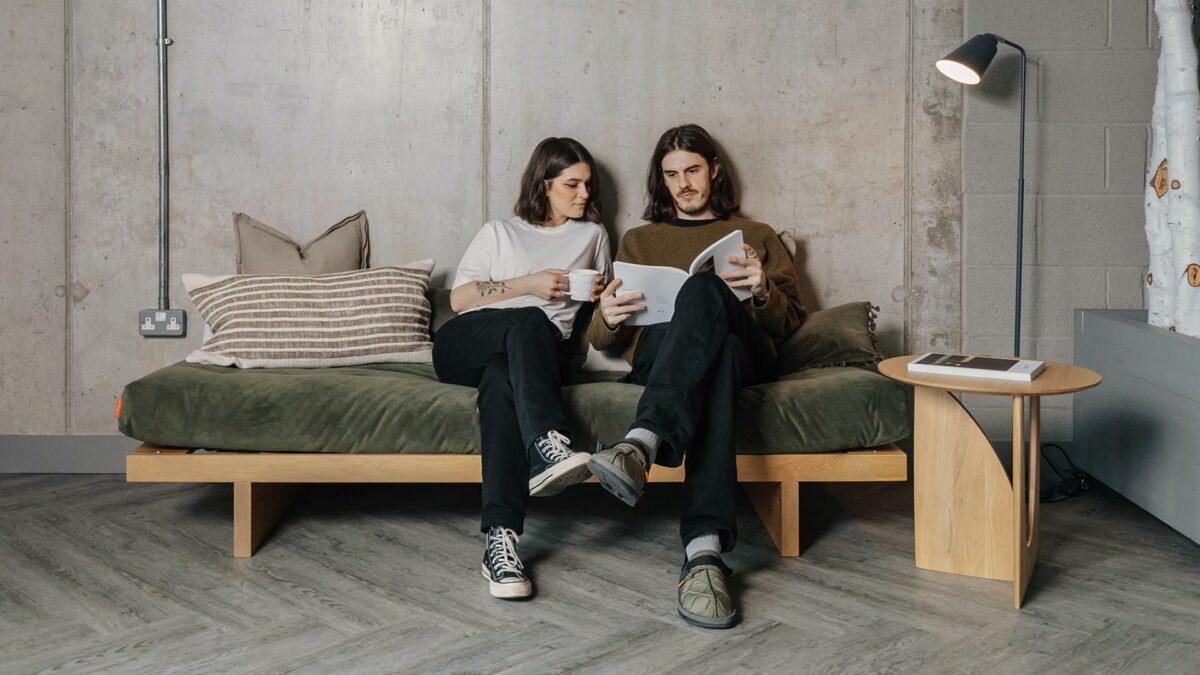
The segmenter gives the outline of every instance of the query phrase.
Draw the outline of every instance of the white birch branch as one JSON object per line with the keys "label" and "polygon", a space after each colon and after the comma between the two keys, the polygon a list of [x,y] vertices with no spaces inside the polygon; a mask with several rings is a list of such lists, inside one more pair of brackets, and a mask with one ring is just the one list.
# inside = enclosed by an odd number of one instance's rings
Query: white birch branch
{"label": "white birch branch", "polygon": [[1197,78],[1197,52],[1191,30],[1192,14],[1189,0],[1156,0],[1155,9],[1162,32],[1163,81],[1165,85],[1165,118],[1169,183],[1167,195],[1167,226],[1170,233],[1176,281],[1175,327],[1178,332],[1200,337],[1200,89]]}
{"label": "white birch branch", "polygon": [[1165,115],[1164,55],[1160,52],[1158,60],[1158,73],[1151,121],[1151,149],[1146,176],[1145,195],[1145,228],[1149,251],[1149,268],[1145,281],[1149,324],[1154,326],[1171,329],[1175,322],[1176,278],[1171,247],[1171,234],[1167,227],[1167,203],[1164,198],[1169,188]]}

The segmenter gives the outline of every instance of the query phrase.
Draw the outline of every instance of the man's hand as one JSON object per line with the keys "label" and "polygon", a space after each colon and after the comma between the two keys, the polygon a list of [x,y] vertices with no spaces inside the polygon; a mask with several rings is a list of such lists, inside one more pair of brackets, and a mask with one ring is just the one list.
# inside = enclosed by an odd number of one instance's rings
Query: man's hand
{"label": "man's hand", "polygon": [[733,264],[740,265],[743,269],[724,272],[720,276],[728,282],[733,288],[748,288],[753,296],[757,298],[763,298],[767,295],[766,281],[761,262],[754,249],[749,245],[743,242],[742,246],[745,256],[728,256],[727,261]]}
{"label": "man's hand", "polygon": [[544,300],[552,300],[562,298],[566,296],[569,288],[569,284],[567,276],[568,270],[556,268],[550,268],[521,278],[522,289],[526,294],[533,295]]}
{"label": "man's hand", "polygon": [[647,309],[646,305],[635,302],[644,296],[641,292],[633,292],[618,296],[614,293],[623,281],[619,278],[614,278],[604,289],[599,297],[601,313],[604,321],[609,330],[614,330],[633,313]]}

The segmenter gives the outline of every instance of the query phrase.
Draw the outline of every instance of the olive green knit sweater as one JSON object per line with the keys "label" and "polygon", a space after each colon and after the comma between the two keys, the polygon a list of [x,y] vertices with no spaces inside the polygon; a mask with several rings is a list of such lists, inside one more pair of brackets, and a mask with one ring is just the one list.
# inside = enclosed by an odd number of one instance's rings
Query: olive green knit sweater
{"label": "olive green knit sweater", "polygon": [[[758,326],[776,346],[800,327],[806,312],[799,298],[797,277],[790,257],[772,226],[734,216],[727,219],[699,226],[680,226],[662,223],[650,223],[629,231],[621,239],[615,260],[639,264],[675,267],[685,271],[697,255],[709,245],[734,230],[742,229],[744,242],[753,247],[762,261],[768,294],[764,306],[756,306],[752,299],[743,303]],[[621,353],[630,362],[641,328],[622,325],[615,330],[609,330],[598,307],[588,329],[588,340],[595,349]],[[623,293],[618,286],[617,295]]]}

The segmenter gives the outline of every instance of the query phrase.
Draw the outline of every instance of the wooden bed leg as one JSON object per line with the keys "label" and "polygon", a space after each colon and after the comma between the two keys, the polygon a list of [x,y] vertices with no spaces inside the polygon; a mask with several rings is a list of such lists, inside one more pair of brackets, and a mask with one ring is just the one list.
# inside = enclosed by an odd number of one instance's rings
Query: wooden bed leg
{"label": "wooden bed leg", "polygon": [[794,481],[773,483],[748,483],[744,486],[754,508],[783,557],[796,557],[800,555],[799,536],[799,483]]}
{"label": "wooden bed leg", "polygon": [[234,545],[233,556],[238,557],[251,557],[263,540],[293,501],[300,488],[299,484],[234,482],[234,515],[233,519]]}

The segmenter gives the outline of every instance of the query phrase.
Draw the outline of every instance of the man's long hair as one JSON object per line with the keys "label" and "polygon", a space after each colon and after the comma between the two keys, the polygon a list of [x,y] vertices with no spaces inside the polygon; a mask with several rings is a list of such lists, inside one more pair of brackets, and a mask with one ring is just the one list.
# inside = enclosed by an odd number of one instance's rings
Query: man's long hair
{"label": "man's long hair", "polygon": [[588,164],[592,176],[588,184],[589,195],[584,214],[585,219],[594,223],[600,223],[599,180],[597,168],[589,151],[578,141],[565,137],[551,137],[545,139],[536,146],[523,173],[519,195],[514,206],[514,213],[528,223],[542,225],[549,215],[548,197],[545,188],[545,181],[555,179],[567,168],[578,163]]}
{"label": "man's long hair", "polygon": [[651,160],[647,180],[648,203],[643,214],[643,219],[650,222],[672,222],[676,217],[676,206],[665,180],[661,164],[664,157],[673,150],[682,150],[698,154],[705,158],[710,167],[719,167],[717,175],[711,182],[709,196],[709,206],[718,219],[725,219],[737,212],[739,207],[727,166],[722,162],[712,139],[706,130],[695,124],[686,124],[667,130],[659,139]]}

